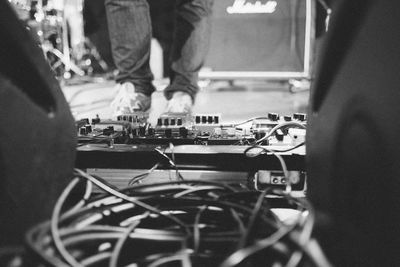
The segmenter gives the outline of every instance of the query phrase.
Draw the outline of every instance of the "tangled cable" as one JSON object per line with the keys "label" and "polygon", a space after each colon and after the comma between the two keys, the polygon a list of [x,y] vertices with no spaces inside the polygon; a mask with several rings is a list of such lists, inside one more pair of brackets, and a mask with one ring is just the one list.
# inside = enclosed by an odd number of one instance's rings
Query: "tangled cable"
{"label": "tangled cable", "polygon": [[306,126],[301,123],[292,121],[290,122],[284,122],[277,125],[270,130],[266,135],[259,139],[255,141],[255,144],[258,145],[262,144],[262,143],[270,137],[279,129],[285,128],[288,127],[293,127],[302,129],[306,129]]}
{"label": "tangled cable", "polygon": [[[296,199],[283,191],[270,189],[260,192],[247,190],[231,185],[216,182],[179,180],[165,183],[135,185],[120,190],[116,190],[99,179],[80,170],[75,170],[75,177],[62,193],[55,206],[51,220],[32,228],[27,235],[27,244],[42,263],[52,266],[185,266],[219,266],[223,267],[238,266],[298,266],[305,262],[315,266],[330,266],[317,244],[311,237],[314,220],[314,211],[305,199]],[[292,223],[283,223],[273,211],[274,200],[278,198],[298,212]],[[86,189],[80,202],[69,208],[66,207],[71,194],[81,187],[86,181]],[[92,183],[106,192],[97,196],[90,196]]]}

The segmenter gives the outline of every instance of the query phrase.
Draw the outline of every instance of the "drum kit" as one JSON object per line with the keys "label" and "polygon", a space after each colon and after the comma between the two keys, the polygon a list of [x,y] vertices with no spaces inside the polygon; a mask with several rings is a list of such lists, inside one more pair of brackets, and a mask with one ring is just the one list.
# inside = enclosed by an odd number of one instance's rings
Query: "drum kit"
{"label": "drum kit", "polygon": [[73,75],[84,76],[93,72],[91,59],[96,60],[97,65],[100,65],[104,72],[107,70],[107,65],[101,58],[93,46],[84,35],[83,24],[83,0],[9,0],[17,13],[19,18],[23,21],[37,43],[42,49],[44,54],[57,77],[65,79],[70,79]]}

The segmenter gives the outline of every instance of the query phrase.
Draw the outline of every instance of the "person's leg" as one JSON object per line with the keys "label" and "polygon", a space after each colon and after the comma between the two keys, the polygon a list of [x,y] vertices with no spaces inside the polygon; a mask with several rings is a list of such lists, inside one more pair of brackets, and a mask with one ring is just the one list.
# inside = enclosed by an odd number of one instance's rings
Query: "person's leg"
{"label": "person's leg", "polygon": [[105,3],[113,58],[120,74],[116,77],[116,82],[122,84],[128,82],[133,84],[137,93],[142,93],[148,96],[155,90],[152,84],[153,76],[151,72],[149,63],[150,57],[150,49],[152,33],[148,2],[145,0],[106,0]]}
{"label": "person's leg", "polygon": [[169,0],[165,1],[155,0],[147,0],[150,6],[150,14],[152,22],[152,32],[153,36],[159,43],[163,51],[163,76],[168,76],[170,72],[170,63],[169,58],[171,54],[171,48],[173,40],[174,26],[174,21],[175,1]]}
{"label": "person's leg", "polygon": [[177,0],[176,7],[176,17],[174,38],[172,46],[170,84],[164,92],[167,99],[171,99],[175,92],[183,92],[189,94],[193,103],[199,88],[197,84],[198,78],[198,73],[204,62],[208,49],[211,30],[211,20],[213,0]]}

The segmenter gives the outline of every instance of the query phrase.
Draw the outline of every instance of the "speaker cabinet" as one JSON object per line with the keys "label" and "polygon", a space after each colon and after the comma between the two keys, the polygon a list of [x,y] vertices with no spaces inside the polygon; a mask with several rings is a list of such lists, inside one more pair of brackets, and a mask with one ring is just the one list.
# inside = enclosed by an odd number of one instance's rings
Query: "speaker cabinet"
{"label": "speaker cabinet", "polygon": [[75,149],[76,145],[74,120],[56,79],[44,57],[41,49],[37,46],[25,28],[18,20],[8,1],[0,1],[0,159],[0,245],[18,244],[22,242],[23,234],[28,227],[49,218],[56,199],[71,177],[75,159]]}
{"label": "speaker cabinet", "polygon": [[316,80],[312,89],[307,141],[308,193],[318,212],[317,237],[335,266],[400,266],[400,255],[398,251],[400,244],[400,109],[400,46],[399,1],[369,1],[362,0],[348,1],[339,1],[334,9],[330,27],[321,59],[317,67]]}
{"label": "speaker cabinet", "polygon": [[204,78],[227,79],[250,78],[271,79],[302,78],[309,77],[314,39],[314,25],[315,3],[311,0],[219,0],[214,2],[213,15],[213,22],[209,53],[200,76]]}

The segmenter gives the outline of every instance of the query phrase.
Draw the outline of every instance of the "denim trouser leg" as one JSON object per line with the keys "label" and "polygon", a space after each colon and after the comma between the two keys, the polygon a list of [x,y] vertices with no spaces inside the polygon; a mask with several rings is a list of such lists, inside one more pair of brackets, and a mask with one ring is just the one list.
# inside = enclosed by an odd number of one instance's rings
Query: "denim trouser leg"
{"label": "denim trouser leg", "polygon": [[121,83],[129,81],[135,85],[136,92],[140,92],[149,95],[155,90],[152,84],[153,76],[150,69],[149,58],[150,60],[150,49],[152,33],[151,23],[149,11],[149,6],[146,0],[106,0],[105,3],[113,58],[120,74],[116,77],[116,82]]}
{"label": "denim trouser leg", "polygon": [[198,78],[198,73],[204,62],[208,50],[211,26],[211,19],[213,0],[177,0],[176,7],[175,30],[171,58],[171,71],[170,76],[171,82],[169,86],[165,89],[164,93],[167,99],[170,99],[174,91],[184,91],[191,95],[193,101],[199,88],[197,84]]}

